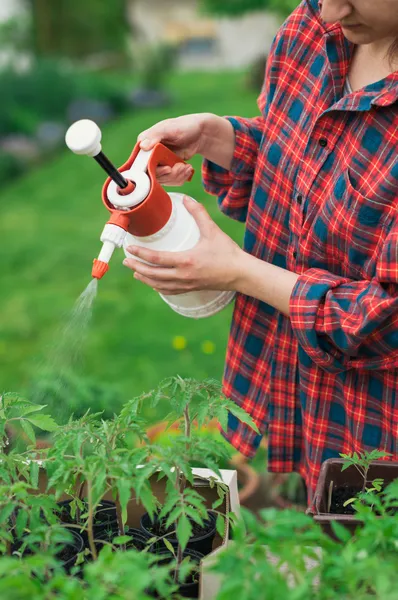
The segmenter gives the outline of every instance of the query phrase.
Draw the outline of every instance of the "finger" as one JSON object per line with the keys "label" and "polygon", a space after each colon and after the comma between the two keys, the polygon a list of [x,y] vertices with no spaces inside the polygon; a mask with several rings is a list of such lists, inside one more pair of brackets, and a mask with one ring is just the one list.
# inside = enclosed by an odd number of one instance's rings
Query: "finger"
{"label": "finger", "polygon": [[[166,267],[170,268],[187,267],[192,265],[191,259],[187,252],[177,252],[157,251],[146,248],[135,246],[129,246],[126,251],[139,259],[160,267]],[[129,258],[125,261],[135,260]]]}
{"label": "finger", "polygon": [[158,182],[165,186],[170,186],[179,187],[183,185],[187,182],[191,180],[193,173],[193,169],[189,169],[183,170],[178,170],[174,175],[173,171],[171,174],[162,176],[157,178]]}
{"label": "finger", "polygon": [[138,141],[142,150],[149,151],[158,143],[162,142],[166,144],[176,142],[178,135],[178,129],[175,124],[175,119],[165,119],[167,120],[161,121],[152,127],[142,132],[138,137]]}
{"label": "finger", "polygon": [[126,266],[137,273],[138,275],[146,277],[158,282],[165,281],[175,281],[177,277],[176,269],[172,268],[166,268],[154,267],[133,259],[124,259],[126,260],[122,263]]}
{"label": "finger", "polygon": [[193,216],[199,228],[202,235],[205,235],[210,232],[215,224],[211,218],[209,214],[203,205],[197,202],[188,196],[184,196],[184,205],[187,209],[189,213]]}
{"label": "finger", "polygon": [[133,277],[137,280],[151,288],[155,291],[161,294],[170,296],[183,294],[189,291],[188,287],[181,287],[180,284],[176,284],[175,282],[167,284],[165,283],[160,283],[154,280],[138,274],[136,273]]}
{"label": "finger", "polygon": [[172,168],[169,166],[161,166],[156,169],[156,177],[159,181],[159,178],[170,175],[172,172]]}

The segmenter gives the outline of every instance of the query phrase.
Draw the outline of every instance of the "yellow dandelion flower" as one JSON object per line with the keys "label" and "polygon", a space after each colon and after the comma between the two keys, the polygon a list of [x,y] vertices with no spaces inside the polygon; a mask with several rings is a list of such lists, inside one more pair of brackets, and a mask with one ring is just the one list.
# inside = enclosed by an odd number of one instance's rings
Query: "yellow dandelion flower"
{"label": "yellow dandelion flower", "polygon": [[187,341],[185,337],[183,336],[175,336],[172,341],[172,346],[175,350],[180,351],[184,350],[187,346]]}
{"label": "yellow dandelion flower", "polygon": [[211,341],[207,340],[203,342],[201,346],[202,352],[205,354],[210,355],[215,353],[216,347],[214,343]]}

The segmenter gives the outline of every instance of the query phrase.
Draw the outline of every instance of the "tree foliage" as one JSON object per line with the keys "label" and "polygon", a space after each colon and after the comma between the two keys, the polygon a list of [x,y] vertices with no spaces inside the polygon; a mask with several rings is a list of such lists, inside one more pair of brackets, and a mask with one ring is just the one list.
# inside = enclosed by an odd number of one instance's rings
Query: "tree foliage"
{"label": "tree foliage", "polygon": [[56,0],[25,0],[33,19],[33,35],[34,51],[37,56],[44,56],[67,57],[76,59],[96,53],[109,52],[124,53],[129,24],[126,13],[126,0],[113,0],[109,2],[105,0]]}
{"label": "tree foliage", "polygon": [[282,17],[286,17],[299,5],[299,0],[202,0],[203,6],[205,10],[219,15],[234,16],[238,16],[252,11],[261,10],[266,10],[274,12]]}

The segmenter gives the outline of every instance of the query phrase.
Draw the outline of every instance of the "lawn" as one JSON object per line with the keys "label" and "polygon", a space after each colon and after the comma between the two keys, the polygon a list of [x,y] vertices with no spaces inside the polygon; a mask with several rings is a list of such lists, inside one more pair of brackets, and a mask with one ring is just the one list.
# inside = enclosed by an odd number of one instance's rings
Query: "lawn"
{"label": "lawn", "polygon": [[[29,389],[32,379],[40,379],[43,365],[47,363],[76,299],[90,281],[91,264],[100,247],[99,237],[108,215],[99,199],[104,176],[93,160],[74,156],[66,150],[45,165],[2,190],[0,195],[2,255],[0,273],[1,294],[0,299],[0,358],[1,370],[0,389],[22,391]],[[130,272],[121,265],[122,255],[120,250],[113,258],[110,271],[101,282],[88,335],[81,349],[78,371],[81,377],[96,381],[99,385],[114,386],[122,401],[153,387],[164,377],[177,374],[198,378],[221,378],[232,309],[207,320],[195,321],[186,319],[172,312],[153,291],[134,281]],[[139,132],[161,119],[191,112],[210,111],[219,114],[240,114],[251,117],[257,114],[256,94],[246,89],[244,74],[215,74],[179,74],[172,77],[171,88],[176,101],[169,109],[134,112],[106,126],[103,131],[103,149],[115,163],[122,164],[131,152]],[[206,195],[201,187],[200,161],[195,159],[196,175],[183,191],[204,203],[220,226],[238,241],[242,239],[242,226],[229,220],[218,212],[215,199]],[[60,407],[55,399],[51,410],[69,412],[69,406]],[[181,336],[180,344],[184,349],[174,349],[173,341],[176,336]]]}

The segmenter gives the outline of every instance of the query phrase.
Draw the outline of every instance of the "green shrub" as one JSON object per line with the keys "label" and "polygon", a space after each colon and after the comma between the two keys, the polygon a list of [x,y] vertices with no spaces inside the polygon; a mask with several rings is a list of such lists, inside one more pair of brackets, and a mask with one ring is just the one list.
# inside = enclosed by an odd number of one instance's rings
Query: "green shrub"
{"label": "green shrub", "polygon": [[0,73],[0,83],[2,98],[2,109],[0,113],[0,134],[20,133],[33,134],[41,120],[63,120],[69,103],[75,98],[78,92],[75,77],[73,71],[53,61],[44,60],[34,62],[29,69],[22,71],[17,71],[10,66]]}
{"label": "green shrub", "polygon": [[2,109],[0,113],[0,136],[15,133],[34,135],[40,122],[45,121],[59,121],[66,124],[68,107],[72,101],[82,98],[109,102],[115,112],[120,112],[126,106],[124,93],[120,86],[100,74],[87,71],[81,71],[56,61],[47,59],[34,61],[28,69],[19,72],[10,66],[0,72],[0,84],[2,100]]}

